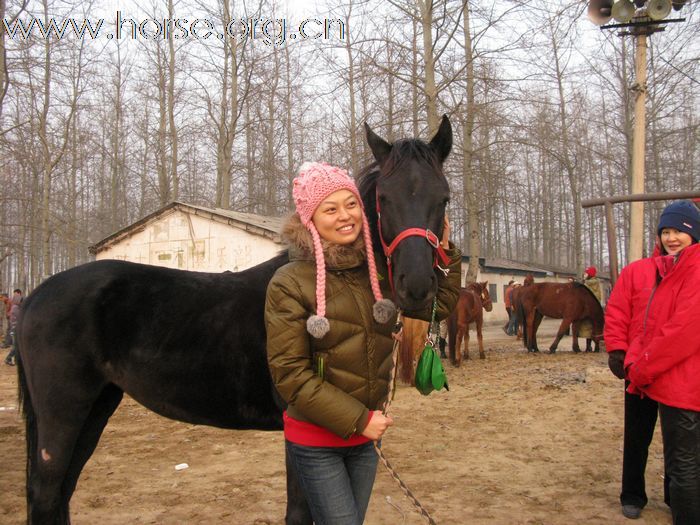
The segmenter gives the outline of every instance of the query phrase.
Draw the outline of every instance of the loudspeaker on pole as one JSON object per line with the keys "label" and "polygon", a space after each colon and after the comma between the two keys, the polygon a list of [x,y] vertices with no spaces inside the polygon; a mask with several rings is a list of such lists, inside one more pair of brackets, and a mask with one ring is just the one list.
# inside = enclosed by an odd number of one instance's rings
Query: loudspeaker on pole
{"label": "loudspeaker on pole", "polygon": [[636,10],[634,5],[631,0],[619,0],[613,4],[611,13],[613,18],[617,21],[621,23],[625,23],[630,21],[633,17]]}
{"label": "loudspeaker on pole", "polygon": [[647,4],[647,15],[653,20],[661,20],[665,18],[670,12],[672,7],[671,0],[650,0]]}
{"label": "loudspeaker on pole", "polygon": [[610,21],[612,17],[611,13],[613,5],[613,0],[591,0],[588,7],[588,17],[594,24],[600,26]]}

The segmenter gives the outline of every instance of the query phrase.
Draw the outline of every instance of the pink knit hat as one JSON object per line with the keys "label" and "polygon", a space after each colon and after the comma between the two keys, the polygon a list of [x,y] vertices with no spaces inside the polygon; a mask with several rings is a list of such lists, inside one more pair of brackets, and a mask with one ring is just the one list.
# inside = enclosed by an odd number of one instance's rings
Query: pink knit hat
{"label": "pink knit hat", "polygon": [[371,238],[371,233],[359,192],[355,183],[343,169],[324,163],[303,163],[300,169],[299,174],[293,181],[293,196],[298,214],[302,223],[310,232],[313,240],[316,269],[316,301],[317,312],[307,320],[307,331],[316,338],[322,338],[331,328],[326,316],[325,284],[326,276],[324,255],[319,234],[312,220],[313,215],[320,204],[328,195],[343,189],[350,191],[357,197],[362,209],[362,229],[372,291],[376,301],[373,308],[373,316],[378,323],[385,323],[392,319],[397,310],[391,301],[383,298],[379,285]]}

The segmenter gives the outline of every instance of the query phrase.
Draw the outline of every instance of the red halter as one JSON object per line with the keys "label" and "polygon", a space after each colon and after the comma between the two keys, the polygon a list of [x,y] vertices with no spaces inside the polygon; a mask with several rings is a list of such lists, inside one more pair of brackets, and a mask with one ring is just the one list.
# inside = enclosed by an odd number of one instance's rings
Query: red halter
{"label": "red halter", "polygon": [[[394,290],[391,257],[401,241],[409,237],[415,236],[424,237],[435,252],[433,267],[439,269],[446,275],[450,272],[448,267],[450,260],[440,243],[437,235],[428,229],[414,227],[405,229],[398,234],[388,246],[385,242],[382,234],[381,221],[381,215],[378,194],[376,197],[377,225],[379,232],[379,236],[386,259],[388,271],[388,277],[391,285],[392,293]],[[438,264],[438,258],[445,267],[445,269]]]}

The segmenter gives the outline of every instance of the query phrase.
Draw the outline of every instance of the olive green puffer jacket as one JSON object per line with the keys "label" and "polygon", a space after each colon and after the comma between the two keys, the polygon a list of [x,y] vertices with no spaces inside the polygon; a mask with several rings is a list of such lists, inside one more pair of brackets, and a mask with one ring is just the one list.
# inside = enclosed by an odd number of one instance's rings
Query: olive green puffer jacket
{"label": "olive green puffer jacket", "polygon": [[[351,246],[333,245],[323,242],[326,265],[326,316],[330,324],[330,332],[320,339],[312,338],[306,330],[306,319],[316,312],[315,290],[316,282],[316,268],[312,250],[311,236],[295,214],[290,218],[282,234],[290,244],[290,262],[277,271],[268,286],[265,313],[268,359],[273,381],[283,399],[288,403],[288,416],[321,426],[346,439],[354,433],[361,434],[368,421],[369,411],[381,409],[388,393],[388,383],[391,374],[394,319],[385,324],[378,324],[371,315],[374,302],[361,237]],[[451,260],[448,278],[438,271],[438,317],[445,318],[455,306],[459,290],[461,254],[458,249],[447,250]],[[381,281],[384,295],[390,297],[390,292],[385,278]],[[429,320],[430,311],[410,315]]]}

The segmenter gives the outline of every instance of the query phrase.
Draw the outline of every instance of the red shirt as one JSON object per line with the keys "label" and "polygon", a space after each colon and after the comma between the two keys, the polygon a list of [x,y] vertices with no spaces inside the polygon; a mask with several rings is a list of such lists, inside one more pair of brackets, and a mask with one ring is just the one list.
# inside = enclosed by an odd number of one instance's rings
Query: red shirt
{"label": "red shirt", "polygon": [[[341,447],[354,446],[364,444],[370,441],[370,439],[361,435],[353,434],[349,439],[344,439],[325,428],[311,423],[298,420],[288,416],[286,410],[283,415],[285,439],[293,443],[306,446],[327,447]],[[368,423],[374,413],[370,410]]]}

